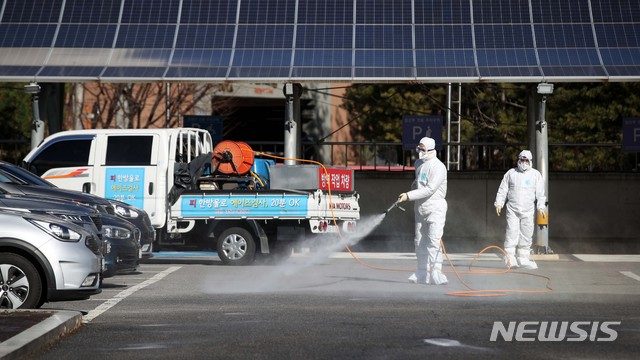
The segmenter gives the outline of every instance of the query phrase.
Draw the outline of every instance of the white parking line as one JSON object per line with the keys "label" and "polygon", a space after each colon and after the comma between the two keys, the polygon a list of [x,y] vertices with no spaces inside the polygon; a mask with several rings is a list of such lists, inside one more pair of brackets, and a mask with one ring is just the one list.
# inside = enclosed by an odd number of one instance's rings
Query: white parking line
{"label": "white parking line", "polygon": [[605,254],[573,254],[573,256],[585,262],[640,262],[640,255],[626,254],[611,255]]}
{"label": "white parking line", "polygon": [[637,281],[640,281],[640,276],[639,276],[632,272],[628,271],[620,271],[620,273],[628,277]]}
{"label": "white parking line", "polygon": [[83,323],[88,323],[109,309],[114,306],[127,297],[133,294],[139,290],[158,281],[162,279],[171,273],[181,268],[182,267],[171,267],[157,274],[151,278],[130,288],[120,292],[110,299],[106,301],[97,307],[93,310],[89,311],[82,319]]}

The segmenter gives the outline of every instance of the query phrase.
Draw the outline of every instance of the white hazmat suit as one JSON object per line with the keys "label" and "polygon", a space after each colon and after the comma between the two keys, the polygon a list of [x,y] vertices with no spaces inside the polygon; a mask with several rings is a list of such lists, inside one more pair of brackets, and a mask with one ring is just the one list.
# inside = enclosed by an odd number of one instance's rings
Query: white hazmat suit
{"label": "white hazmat suit", "polygon": [[519,154],[518,166],[507,171],[504,176],[499,187],[494,204],[499,217],[506,200],[506,217],[507,223],[504,246],[507,257],[504,261],[512,267],[521,267],[527,269],[537,269],[537,264],[529,258],[531,250],[534,227],[534,215],[536,204],[539,211],[544,215],[546,198],[544,192],[544,183],[541,173],[531,167],[532,153],[528,150],[524,150]]}
{"label": "white hazmat suit", "polygon": [[442,271],[442,264],[443,258],[441,246],[441,240],[446,220],[447,204],[446,198],[447,186],[447,168],[436,156],[435,143],[433,139],[426,137],[421,139],[418,149],[419,158],[416,162],[415,180],[412,186],[413,190],[399,196],[399,201],[414,201],[415,225],[415,248],[417,260],[417,270],[409,279],[410,282],[436,285],[447,284],[448,280]]}

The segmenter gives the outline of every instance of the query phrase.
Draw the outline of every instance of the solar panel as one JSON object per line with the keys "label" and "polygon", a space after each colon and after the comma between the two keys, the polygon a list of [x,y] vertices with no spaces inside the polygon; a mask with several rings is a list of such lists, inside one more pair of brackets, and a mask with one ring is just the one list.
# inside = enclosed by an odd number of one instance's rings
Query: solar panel
{"label": "solar panel", "polygon": [[355,2],[356,20],[356,24],[366,24],[370,25],[375,24],[411,24],[412,16],[412,12],[411,8],[412,4],[412,0],[359,0]]}
{"label": "solar panel", "polygon": [[121,0],[114,0],[94,1],[88,2],[85,0],[67,0],[66,3],[62,21],[63,24],[117,24],[119,17],[121,4]]}
{"label": "solar panel", "polygon": [[54,46],[58,48],[99,49],[107,49],[111,47],[117,29],[117,25],[110,25],[94,24],[90,25],[80,24],[62,24],[59,28]]}
{"label": "solar panel", "polygon": [[57,23],[62,7],[63,0],[40,1],[36,0],[21,0],[17,1],[4,1],[3,6],[3,12],[2,23],[30,23],[34,24],[51,23]]}
{"label": "solar panel", "polygon": [[632,0],[361,0],[235,0],[0,0],[0,81],[130,80],[257,81],[430,81],[453,82],[492,81],[536,82],[549,79],[556,81],[604,80],[633,81],[640,79],[640,2]]}
{"label": "solar panel", "polygon": [[132,1],[123,1],[122,22],[124,24],[176,24],[178,20],[180,1],[170,0],[136,0]]}
{"label": "solar panel", "polygon": [[237,0],[193,0],[189,1],[183,2],[180,20],[181,24],[235,24],[237,11]]}
{"label": "solar panel", "polygon": [[295,19],[295,14],[296,0],[269,0],[255,1],[239,1],[240,5],[238,21],[239,24],[293,24]]}
{"label": "solar panel", "polygon": [[640,64],[637,59],[640,55],[640,2],[632,0],[592,0],[594,29],[597,37],[600,56],[609,77],[615,79],[637,78],[640,71]]}
{"label": "solar panel", "polygon": [[298,11],[297,24],[316,24],[314,25],[328,24],[342,25],[347,24],[353,24],[353,15],[354,9],[352,1],[336,0],[327,0],[323,1],[311,0],[298,0]]}
{"label": "solar panel", "polygon": [[53,37],[57,26],[53,24],[18,24],[14,25],[10,24],[0,24],[0,47],[4,49],[13,48],[21,48],[25,49],[32,48],[42,48],[49,47],[53,41]]}
{"label": "solar panel", "polygon": [[467,0],[438,0],[428,1],[414,1],[414,20],[416,25],[423,24],[433,25],[456,24],[471,24],[471,11],[470,2]]}

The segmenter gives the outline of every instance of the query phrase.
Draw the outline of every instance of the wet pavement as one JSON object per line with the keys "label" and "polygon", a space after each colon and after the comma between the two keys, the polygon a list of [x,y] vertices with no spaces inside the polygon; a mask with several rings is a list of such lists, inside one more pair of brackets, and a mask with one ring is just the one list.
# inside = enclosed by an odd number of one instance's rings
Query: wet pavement
{"label": "wet pavement", "polygon": [[[0,310],[0,359],[18,359],[29,358],[29,354],[45,349],[52,344],[83,326],[83,312],[78,311],[42,309],[40,310]],[[637,264],[640,260],[638,255],[544,255],[537,259],[544,262],[569,265],[573,262],[595,264],[599,262],[611,263],[616,262],[628,262]],[[203,253],[191,254],[187,253],[167,254],[144,261],[148,264],[198,263],[202,264],[219,263],[217,256],[213,253]],[[361,258],[373,261],[378,257],[395,261],[413,260],[413,254],[369,253],[361,253]],[[569,272],[563,271],[561,276],[556,276],[558,287],[576,286],[581,282],[571,280]],[[638,272],[625,271],[620,273],[628,278],[627,281],[634,280],[639,281]],[[346,253],[335,254],[336,258],[349,257]],[[576,290],[580,293],[588,293],[589,291],[580,288]],[[223,266],[220,271],[226,270]]]}

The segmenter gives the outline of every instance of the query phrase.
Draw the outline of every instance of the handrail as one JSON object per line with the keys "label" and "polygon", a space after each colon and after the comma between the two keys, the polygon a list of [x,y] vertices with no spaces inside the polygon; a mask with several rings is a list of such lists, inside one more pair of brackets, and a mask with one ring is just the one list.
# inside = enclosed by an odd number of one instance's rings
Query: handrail
{"label": "handrail", "polygon": [[[360,171],[414,171],[415,152],[411,150],[404,150],[402,143],[394,142],[326,142],[318,143],[303,140],[302,145],[302,158],[320,161],[328,166],[347,166]],[[640,160],[637,153],[624,153],[621,143],[549,143],[550,172],[640,172]],[[461,163],[460,171],[504,171],[513,166],[518,152],[527,145],[523,143],[462,142],[455,145],[461,148]],[[25,140],[0,139],[0,159],[18,164],[29,151],[29,142]],[[284,154],[284,141],[246,141],[254,150],[281,156]],[[443,143],[438,155],[442,159],[446,159],[445,149],[448,143]],[[204,142],[211,141],[205,137]]]}
{"label": "handrail", "polygon": [[[394,142],[326,142],[318,143],[302,141],[302,158],[317,160],[331,166],[349,166],[355,170],[396,171],[414,171],[415,153],[413,149],[405,150],[402,143]],[[550,171],[557,172],[636,172],[640,170],[638,153],[624,153],[621,143],[549,143]],[[466,142],[454,143],[461,148],[461,162],[460,171],[504,171],[514,166],[518,153],[526,147],[526,143]],[[280,141],[246,141],[255,150],[282,155],[284,151],[284,143]],[[440,159],[446,159],[446,150],[448,143],[443,143],[438,152]]]}

